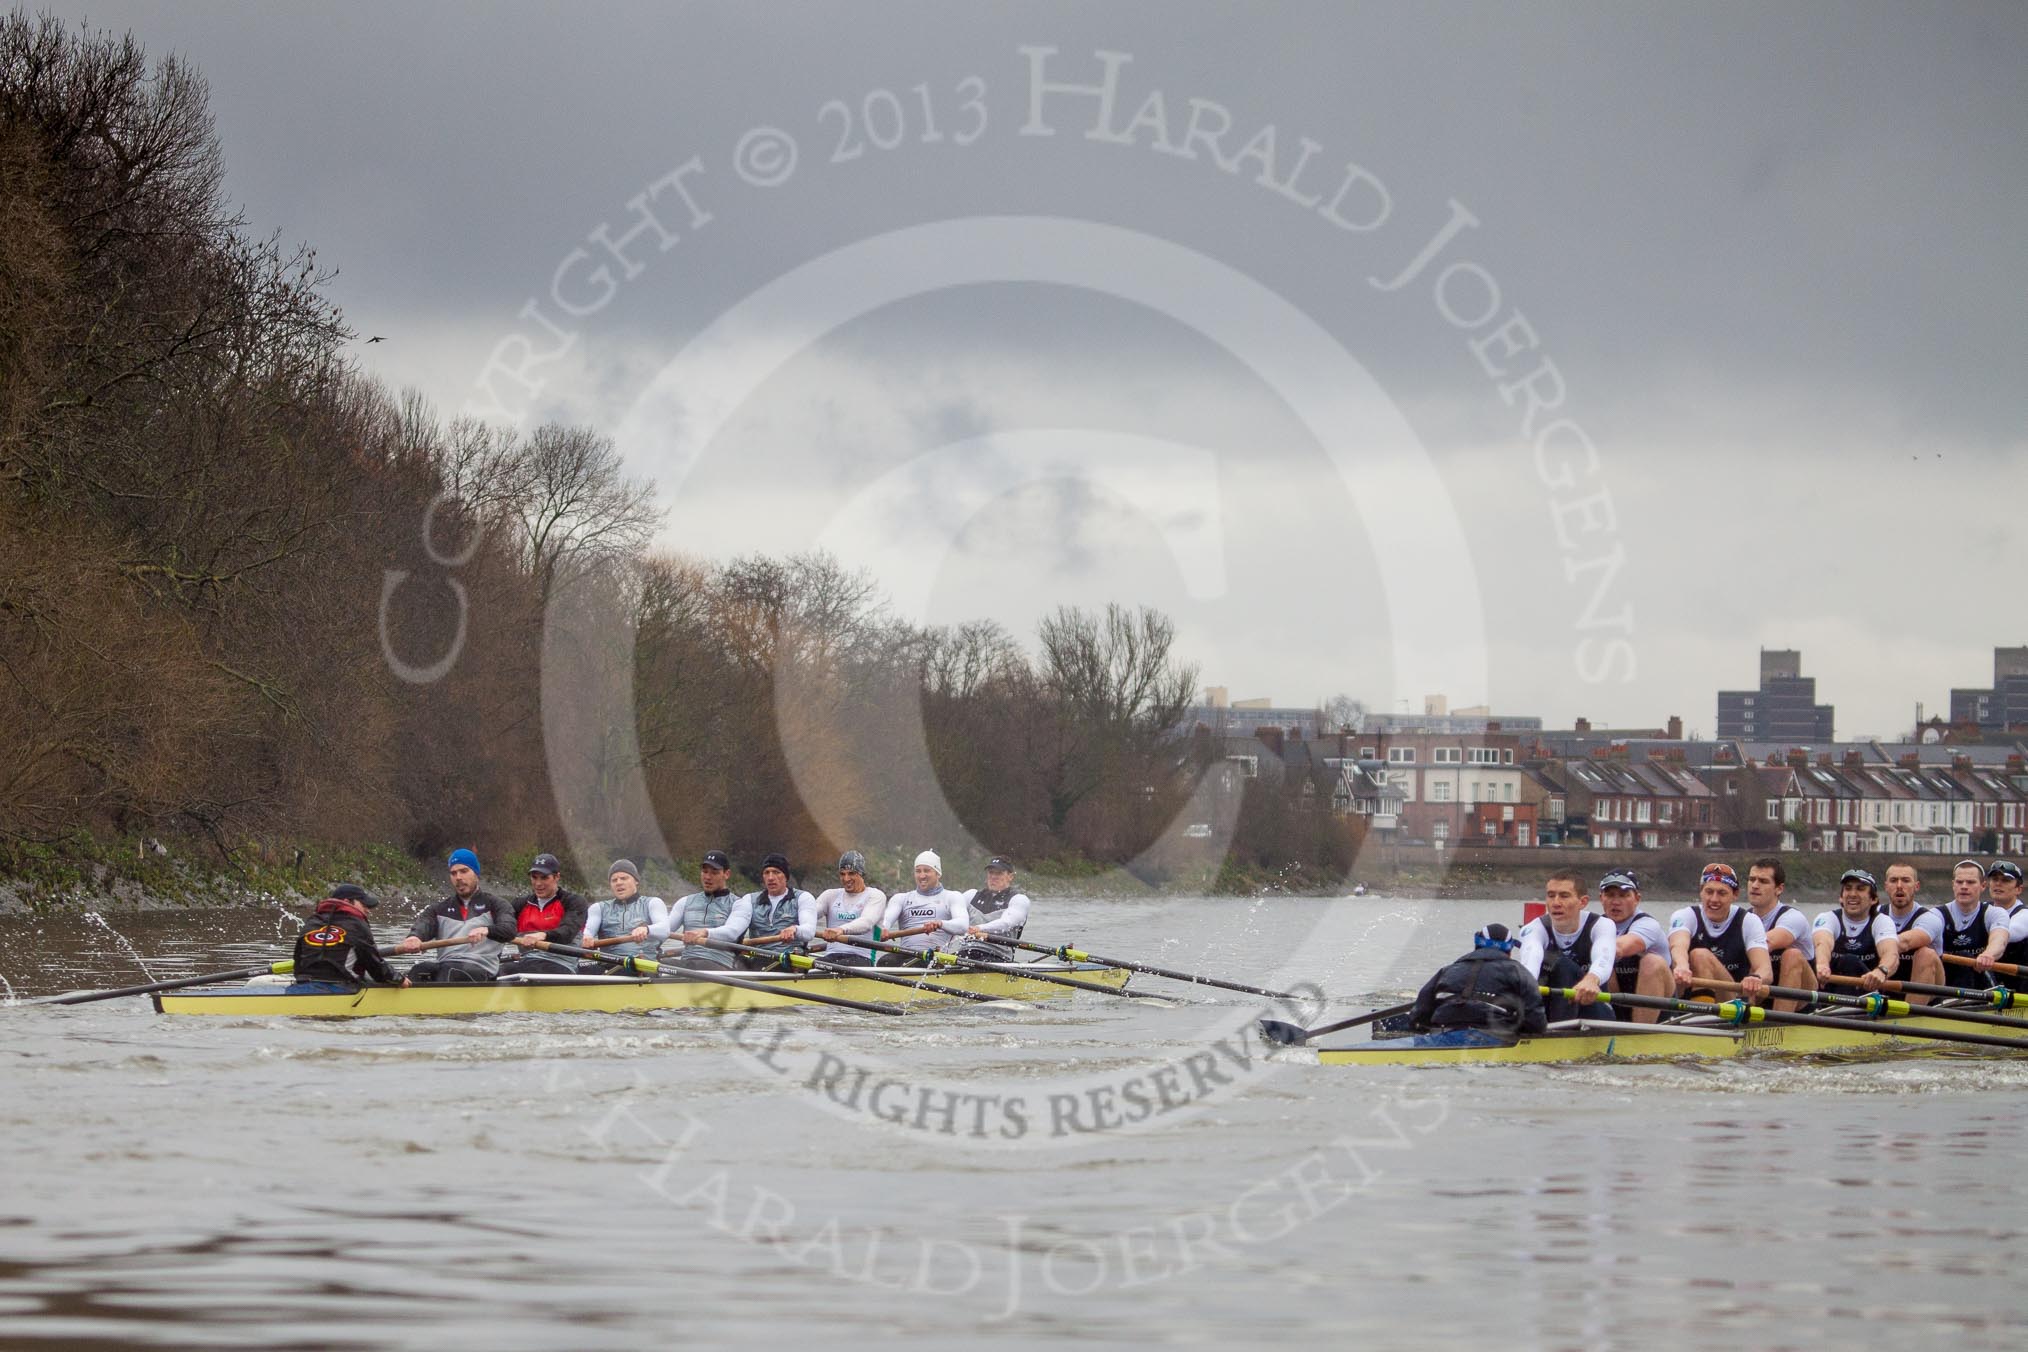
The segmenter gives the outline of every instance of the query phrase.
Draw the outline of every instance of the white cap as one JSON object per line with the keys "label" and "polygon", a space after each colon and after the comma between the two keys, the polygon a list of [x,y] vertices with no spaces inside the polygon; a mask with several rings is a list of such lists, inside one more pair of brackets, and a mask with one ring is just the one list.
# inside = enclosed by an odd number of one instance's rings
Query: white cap
{"label": "white cap", "polygon": [[941,874],[941,860],[939,855],[931,850],[925,850],[916,857],[914,863],[915,867],[927,866]]}

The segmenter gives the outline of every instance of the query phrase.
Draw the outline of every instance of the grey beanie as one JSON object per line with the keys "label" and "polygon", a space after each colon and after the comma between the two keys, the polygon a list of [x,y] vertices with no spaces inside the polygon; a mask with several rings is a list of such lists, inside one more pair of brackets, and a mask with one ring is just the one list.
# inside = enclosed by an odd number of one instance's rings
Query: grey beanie
{"label": "grey beanie", "polygon": [[638,884],[640,880],[639,871],[631,860],[622,858],[614,861],[608,871],[608,876],[619,873],[624,873],[634,878]]}

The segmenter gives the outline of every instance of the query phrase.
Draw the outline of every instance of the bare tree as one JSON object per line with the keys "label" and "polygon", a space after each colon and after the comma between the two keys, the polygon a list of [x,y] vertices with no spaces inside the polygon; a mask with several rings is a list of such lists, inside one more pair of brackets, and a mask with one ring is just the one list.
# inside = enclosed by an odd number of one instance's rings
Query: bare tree
{"label": "bare tree", "polygon": [[1335,732],[1355,732],[1360,731],[1368,708],[1365,703],[1340,692],[1325,702],[1320,711],[1320,724],[1323,730]]}
{"label": "bare tree", "polygon": [[524,565],[537,581],[540,596],[546,605],[558,590],[586,569],[639,552],[662,520],[651,483],[629,479],[612,441],[588,429],[551,424],[539,428],[524,442],[511,448],[511,512]]}

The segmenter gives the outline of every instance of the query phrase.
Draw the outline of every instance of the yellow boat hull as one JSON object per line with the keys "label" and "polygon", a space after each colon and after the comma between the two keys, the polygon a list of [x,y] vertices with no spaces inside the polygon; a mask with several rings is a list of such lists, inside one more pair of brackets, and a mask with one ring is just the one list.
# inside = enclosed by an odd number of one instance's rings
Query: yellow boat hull
{"label": "yellow boat hull", "polygon": [[[1538,1064],[1675,1060],[1718,1060],[1761,1055],[1847,1055],[1927,1053],[2008,1057],[2019,1053],[2005,1048],[1891,1036],[1892,1026],[1956,1033],[2017,1036],[2008,1028],[1917,1016],[1879,1023],[1880,1033],[1820,1026],[1761,1024],[1740,1028],[1671,1024],[1640,1026],[1604,1020],[1581,1020],[1568,1029],[1522,1039],[1510,1045],[1441,1045],[1443,1038],[1383,1038],[1348,1047],[1318,1049],[1320,1063],[1339,1065]],[[2028,1019],[2019,1020],[2023,1052],[2028,1052]]]}
{"label": "yellow boat hull", "polygon": [[[591,977],[476,985],[432,985],[407,988],[368,987],[351,994],[290,994],[284,987],[258,986],[157,993],[152,999],[159,1013],[241,1017],[297,1017],[436,1016],[498,1013],[637,1012],[665,1009],[699,1009],[715,1012],[784,1008],[816,1009],[828,1006],[787,993],[800,990],[832,997],[891,1004],[954,1000],[958,998],[904,984],[854,976],[737,971],[725,974],[780,990],[759,991],[712,982]],[[1027,1000],[1075,994],[1074,988],[1000,972],[892,970],[897,974],[990,996]],[[1130,972],[1102,966],[1037,963],[1037,971],[1115,988],[1124,987]]]}

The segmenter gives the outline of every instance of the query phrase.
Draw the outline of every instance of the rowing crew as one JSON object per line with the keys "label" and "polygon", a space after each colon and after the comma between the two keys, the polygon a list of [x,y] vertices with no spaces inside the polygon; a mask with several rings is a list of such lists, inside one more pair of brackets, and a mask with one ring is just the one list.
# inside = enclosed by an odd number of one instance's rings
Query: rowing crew
{"label": "rowing crew", "polygon": [[[420,913],[394,953],[415,954],[428,947],[443,951],[397,974],[375,945],[365,913],[378,902],[356,884],[339,884],[317,907],[295,946],[296,987],[350,991],[363,984],[485,983],[501,977],[609,974],[616,959],[655,956],[669,943],[681,945],[669,964],[697,968],[774,967],[792,953],[808,952],[825,964],[866,966],[882,957],[870,944],[890,943],[919,956],[899,958],[901,965],[928,963],[930,953],[947,950],[968,961],[1009,962],[1028,918],[1031,900],[1015,886],[1013,865],[1000,856],[987,861],[984,887],[960,892],[943,887],[941,858],[926,850],[914,860],[912,890],[891,895],[867,882],[865,856],[850,850],[838,860],[838,886],[815,896],[794,886],[787,857],[771,852],[760,863],[761,888],[745,895],[731,890],[731,861],[723,850],[706,850],[698,865],[699,889],[673,903],[642,894],[639,870],[629,859],[615,860],[608,873],[610,897],[591,903],[560,885],[561,861],[545,852],[531,861],[529,893],[507,902],[483,889],[477,853],[458,848],[447,858],[450,893]],[[581,962],[554,950],[560,946],[597,950],[610,960]],[[728,944],[759,950],[742,954]]]}
{"label": "rowing crew", "polygon": [[[1840,879],[1838,904],[1810,920],[1784,899],[1787,877],[1781,860],[1769,856],[1749,865],[1744,905],[1738,875],[1727,863],[1709,863],[1701,873],[1698,901],[1675,911],[1666,927],[1643,909],[1639,881],[1631,870],[1610,871],[1597,884],[1604,914],[1589,911],[1589,897],[1575,872],[1560,869],[1546,880],[1543,913],[1513,935],[1502,925],[1489,925],[1475,935],[1474,950],[1434,975],[1419,995],[1413,1019],[1421,1029],[1470,1026],[1539,1031],[1549,1022],[1576,1018],[1605,992],[1665,998],[1727,983],[1753,1003],[1768,1004],[1770,987],[1811,993],[1838,978],[1877,992],[1896,979],[1979,990],[2001,983],[1995,964],[2028,964],[2028,902],[2022,901],[2023,870],[2010,860],[1985,866],[1968,858],[1953,867],[1951,900],[1933,907],[1919,903],[1920,876],[1912,863],[1898,861],[1886,870],[1887,902],[1879,902],[1880,885],[1866,869],[1848,868]],[[1652,1023],[1659,1015],[1653,1007],[1628,1012],[1615,1008],[1614,1016]],[[1771,1008],[1785,1013],[1802,1007],[1803,995],[1774,997]],[[1573,998],[1551,997],[1545,1006],[1537,987],[1571,990]],[[2028,989],[2028,973],[2011,978],[2014,989]],[[1928,994],[1908,992],[1909,1003],[1927,1004]]]}

